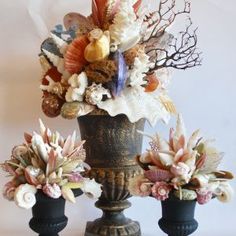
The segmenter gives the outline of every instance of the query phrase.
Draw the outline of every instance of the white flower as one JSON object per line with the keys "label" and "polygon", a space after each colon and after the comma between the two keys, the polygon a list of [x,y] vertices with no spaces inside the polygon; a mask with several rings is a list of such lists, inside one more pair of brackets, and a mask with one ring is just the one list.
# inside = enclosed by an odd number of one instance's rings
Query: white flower
{"label": "white flower", "polygon": [[98,184],[95,180],[95,179],[90,180],[89,178],[85,178],[83,182],[82,181],[82,185],[81,190],[88,196],[92,198],[98,198],[100,197],[102,192],[101,188],[101,184]]}
{"label": "white flower", "polygon": [[35,204],[36,203],[36,199],[35,195],[37,191],[36,187],[32,185],[26,184],[22,184],[15,190],[15,194],[14,198],[16,205],[22,208],[28,209],[32,208]]}

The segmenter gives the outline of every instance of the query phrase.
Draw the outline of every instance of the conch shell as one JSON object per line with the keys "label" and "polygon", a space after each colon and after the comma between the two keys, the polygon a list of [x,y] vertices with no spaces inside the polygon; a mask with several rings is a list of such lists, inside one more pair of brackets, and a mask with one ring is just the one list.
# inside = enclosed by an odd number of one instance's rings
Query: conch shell
{"label": "conch shell", "polygon": [[84,55],[85,59],[89,62],[93,62],[101,60],[106,58],[110,53],[110,38],[109,31],[105,31],[104,33],[101,29],[93,29],[88,35],[89,41],[90,39],[90,44],[85,48]]}

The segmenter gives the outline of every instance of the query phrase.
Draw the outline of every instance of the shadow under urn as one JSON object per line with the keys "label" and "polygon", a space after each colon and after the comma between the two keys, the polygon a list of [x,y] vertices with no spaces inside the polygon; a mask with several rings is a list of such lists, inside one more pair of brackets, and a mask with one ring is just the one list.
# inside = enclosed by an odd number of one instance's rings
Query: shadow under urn
{"label": "shadow under urn", "polygon": [[[67,225],[68,221],[68,219],[65,215],[65,204],[66,200],[62,197],[55,199],[51,198],[46,195],[41,191],[36,192],[36,203],[32,208],[32,214],[33,216],[29,223],[30,228],[41,236],[59,236],[59,234],[58,233],[62,231]],[[83,194],[82,190],[78,189],[74,189],[76,190],[72,190],[74,194],[75,198]]]}
{"label": "shadow under urn", "polygon": [[164,232],[169,236],[187,236],[191,234],[196,231],[198,227],[198,223],[194,218],[194,214],[195,210],[196,202],[195,200],[189,201],[191,200],[180,200],[177,198],[173,196],[171,196],[171,197],[163,201],[161,201],[162,211],[162,218],[158,221],[159,226],[162,230]]}
{"label": "shadow under urn", "polygon": [[82,139],[87,140],[84,146],[86,151],[86,161],[92,168],[89,174],[89,177],[95,178],[96,181],[103,185],[103,191],[102,195],[95,205],[103,211],[102,217],[92,222],[88,222],[86,228],[85,236],[92,236],[101,235],[108,236],[124,235],[137,236],[141,235],[140,227],[139,223],[125,217],[123,211],[131,206],[131,203],[127,200],[131,195],[128,189],[128,185],[129,179],[141,173],[141,169],[137,164],[134,157],[139,153],[141,153],[143,137],[136,130],[143,130],[145,121],[144,118],[135,123],[131,123],[125,115],[119,115],[115,117],[112,117],[108,115],[86,115],[78,118],[78,121]]}

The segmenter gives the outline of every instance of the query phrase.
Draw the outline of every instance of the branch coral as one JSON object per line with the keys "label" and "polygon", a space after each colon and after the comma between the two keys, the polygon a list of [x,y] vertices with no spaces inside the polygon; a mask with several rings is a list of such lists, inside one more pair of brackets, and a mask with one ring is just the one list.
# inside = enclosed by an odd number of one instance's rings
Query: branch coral
{"label": "branch coral", "polygon": [[144,19],[144,24],[145,24],[150,33],[145,35],[144,40],[143,38],[143,43],[145,43],[154,38],[158,38],[163,35],[167,28],[171,26],[174,22],[177,16],[180,15],[185,14],[189,14],[191,10],[191,5],[189,1],[185,0],[184,2],[184,6],[182,10],[176,11],[176,0],[161,0],[159,4],[159,7],[157,11],[147,14]]}
{"label": "branch coral", "polygon": [[180,37],[174,37],[172,41],[168,44],[169,48],[168,49],[162,48],[150,48],[146,53],[151,55],[155,54],[157,59],[154,64],[149,70],[148,74],[150,74],[157,70],[164,68],[171,67],[176,69],[180,69],[184,70],[190,68],[201,65],[202,60],[201,57],[201,52],[198,52],[197,45],[197,37],[196,33],[197,29],[191,32],[191,28],[192,24],[190,17],[189,19],[189,23],[184,31],[180,32]]}

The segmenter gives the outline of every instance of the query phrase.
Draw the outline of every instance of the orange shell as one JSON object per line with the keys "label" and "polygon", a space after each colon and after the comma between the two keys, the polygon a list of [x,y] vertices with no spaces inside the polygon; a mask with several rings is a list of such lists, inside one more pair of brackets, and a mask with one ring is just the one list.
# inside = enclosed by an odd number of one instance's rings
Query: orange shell
{"label": "orange shell", "polygon": [[69,45],[65,55],[65,67],[68,72],[72,74],[81,72],[82,68],[89,63],[84,59],[84,51],[87,45],[90,43],[87,37],[85,36],[81,36],[79,37],[72,41],[73,42]]}
{"label": "orange shell", "polygon": [[147,84],[145,88],[145,92],[152,92],[156,90],[159,85],[159,81],[155,74],[151,74],[153,75],[148,75],[147,78],[148,83]]}

